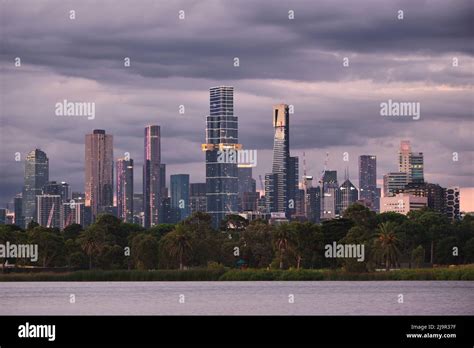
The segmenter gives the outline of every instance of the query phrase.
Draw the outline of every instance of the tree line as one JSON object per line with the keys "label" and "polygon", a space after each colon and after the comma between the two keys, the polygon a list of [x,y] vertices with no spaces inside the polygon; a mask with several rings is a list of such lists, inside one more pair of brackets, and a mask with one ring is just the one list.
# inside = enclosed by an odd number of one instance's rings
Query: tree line
{"label": "tree line", "polygon": [[[396,213],[376,213],[359,204],[353,204],[344,213],[342,218],[325,221],[320,224],[294,221],[278,225],[271,225],[262,220],[248,221],[237,215],[229,215],[222,221],[219,231],[213,230],[210,215],[199,212],[177,224],[161,224],[147,229],[135,224],[126,223],[111,215],[101,215],[96,222],[84,229],[78,224],[69,225],[63,230],[43,227],[33,222],[24,230],[15,225],[0,225],[0,243],[38,244],[39,258],[34,265],[27,260],[11,259],[7,262],[19,265],[32,265],[44,267],[65,267],[77,269],[181,269],[203,267],[255,268],[268,269],[302,269],[342,268],[352,272],[372,271],[378,268],[419,267],[437,264],[459,264],[474,263],[474,217],[468,215],[461,221],[451,221],[442,214],[427,209],[410,212],[407,216]],[[363,244],[365,251],[364,261],[360,262],[353,258],[325,258],[325,245],[334,243],[343,244]],[[0,258],[3,264],[8,260]]]}

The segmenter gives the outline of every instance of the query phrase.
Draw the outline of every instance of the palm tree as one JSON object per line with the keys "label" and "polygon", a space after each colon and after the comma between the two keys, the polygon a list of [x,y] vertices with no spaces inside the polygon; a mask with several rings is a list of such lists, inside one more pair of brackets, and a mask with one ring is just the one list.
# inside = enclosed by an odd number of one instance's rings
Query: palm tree
{"label": "palm tree", "polygon": [[376,253],[379,257],[385,264],[386,270],[389,270],[391,265],[397,265],[400,253],[398,248],[399,240],[396,235],[394,231],[396,225],[392,222],[387,222],[381,223],[378,227],[379,233],[378,231],[376,242],[375,240]]}
{"label": "palm tree", "polygon": [[293,241],[291,231],[288,225],[286,224],[282,224],[284,225],[279,226],[275,232],[274,236],[274,240],[276,248],[279,250],[280,259],[280,263],[279,268],[283,270],[283,259],[285,252],[289,249],[290,245]]}
{"label": "palm tree", "polygon": [[91,226],[91,227],[82,232],[78,238],[78,240],[83,250],[89,257],[89,269],[92,269],[92,257],[95,252],[100,253],[104,247],[105,241],[105,234],[102,228],[95,226]]}
{"label": "palm tree", "polygon": [[165,235],[164,240],[164,246],[170,256],[178,258],[179,264],[179,269],[183,271],[184,265],[184,261],[185,257],[189,255],[192,250],[191,237],[184,227],[181,225],[177,225],[175,230]]}

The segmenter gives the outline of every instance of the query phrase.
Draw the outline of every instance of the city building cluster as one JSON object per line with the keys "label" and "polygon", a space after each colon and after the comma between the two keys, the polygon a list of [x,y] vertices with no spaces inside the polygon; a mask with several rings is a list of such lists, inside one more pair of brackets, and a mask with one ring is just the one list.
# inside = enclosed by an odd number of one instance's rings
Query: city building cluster
{"label": "city building cluster", "polygon": [[227,214],[237,214],[249,220],[264,219],[276,224],[292,220],[319,222],[340,217],[349,206],[357,202],[376,212],[395,212],[403,214],[426,207],[446,215],[453,220],[460,218],[460,187],[445,187],[424,181],[424,158],[422,152],[413,152],[409,141],[401,141],[398,157],[398,171],[383,175],[383,194],[377,186],[377,160],[375,155],[360,155],[358,163],[359,182],[358,188],[350,181],[347,167],[343,183],[339,184],[337,171],[328,169],[326,159],[323,170],[316,178],[306,173],[306,163],[303,157],[303,176],[299,176],[299,158],[290,154],[290,123],[291,107],[283,103],[273,106],[272,121],[274,133],[273,158],[271,172],[259,177],[260,190],[257,189],[250,164],[228,159],[233,156],[221,156],[223,151],[244,151],[238,140],[238,117],[234,115],[234,89],[228,85],[210,88],[210,112],[206,119],[206,143],[202,144],[206,166],[206,183],[191,183],[189,173],[170,175],[170,188],[166,186],[166,164],[161,162],[161,129],[159,125],[149,125],[144,128],[143,177],[142,193],[136,193],[134,189],[135,161],[127,155],[114,161],[113,136],[98,128],[85,136],[84,191],[72,191],[68,182],[50,181],[48,155],[40,149],[34,149],[25,157],[24,188],[13,200],[12,208],[0,208],[0,223],[13,223],[24,228],[33,220],[42,226],[62,229],[74,223],[86,226],[94,222],[99,214],[108,213],[116,216],[126,222],[139,224],[147,228],[163,223],[176,223],[196,212],[205,212],[211,215],[213,223],[216,229]]}

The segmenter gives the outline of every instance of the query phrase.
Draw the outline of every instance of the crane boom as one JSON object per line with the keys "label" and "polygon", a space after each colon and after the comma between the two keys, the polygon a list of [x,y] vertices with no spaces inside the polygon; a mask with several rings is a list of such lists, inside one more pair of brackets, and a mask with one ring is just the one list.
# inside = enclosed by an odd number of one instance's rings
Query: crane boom
{"label": "crane boom", "polygon": [[52,220],[54,211],[55,204],[53,202],[51,209],[49,213],[48,219],[46,227],[49,228],[51,225]]}

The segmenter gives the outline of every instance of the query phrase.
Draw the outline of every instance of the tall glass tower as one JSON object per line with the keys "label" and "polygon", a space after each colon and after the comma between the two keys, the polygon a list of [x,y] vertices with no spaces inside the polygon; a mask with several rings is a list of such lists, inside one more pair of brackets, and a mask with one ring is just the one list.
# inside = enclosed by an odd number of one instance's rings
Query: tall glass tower
{"label": "tall glass tower", "polygon": [[190,214],[190,194],[189,190],[190,188],[190,176],[187,174],[170,175],[171,207],[175,209],[179,214],[179,221],[186,219]]}
{"label": "tall glass tower", "polygon": [[331,170],[325,170],[323,174],[321,185],[321,219],[332,219],[336,217],[338,205],[337,202],[339,185],[338,187],[337,171]]}
{"label": "tall glass tower", "polygon": [[414,183],[423,183],[424,181],[424,162],[423,153],[419,152],[415,152],[417,153],[411,153],[410,156],[410,181]]}
{"label": "tall glass tower", "polygon": [[134,192],[133,183],[133,159],[121,158],[116,161],[116,198],[118,217],[126,222],[133,223],[133,196]]}
{"label": "tall glass tower", "polygon": [[278,104],[273,107],[273,117],[272,121],[274,129],[274,139],[273,154],[272,173],[266,175],[266,184],[264,185],[270,189],[265,191],[267,203],[267,209],[271,212],[285,212],[288,217],[293,209],[290,208],[291,204],[290,200],[293,199],[293,204],[296,197],[291,197],[295,192],[295,186],[294,182],[298,180],[297,165],[298,161],[296,157],[290,159],[289,138],[289,106],[286,104]]}
{"label": "tall glass tower", "polygon": [[378,207],[376,207],[377,197],[377,185],[376,156],[372,155],[360,155],[359,158],[359,191],[360,199],[365,201],[370,206],[372,210],[378,210]]}
{"label": "tall glass tower", "polygon": [[26,227],[32,220],[37,220],[37,195],[42,195],[42,188],[49,180],[49,160],[45,152],[39,149],[35,149],[28,154],[25,161],[24,185],[22,199],[23,203],[22,212],[24,218],[23,221]]}
{"label": "tall glass tower", "polygon": [[106,134],[105,130],[99,130],[95,129],[92,134],[85,135],[85,206],[91,207],[92,221],[96,218],[98,214],[105,211],[113,205],[113,135]]}
{"label": "tall glass tower", "polygon": [[216,229],[226,214],[232,213],[236,213],[238,208],[238,178],[237,163],[232,163],[218,162],[219,151],[240,150],[241,146],[238,142],[238,119],[234,114],[234,100],[233,96],[234,88],[229,86],[220,86],[210,88],[210,113],[206,119],[206,144],[202,144],[202,150],[206,152],[206,183],[207,211],[212,217],[213,224]]}
{"label": "tall glass tower", "polygon": [[154,125],[150,125],[145,128],[144,149],[143,183],[144,221],[144,226],[148,228],[159,223],[161,200],[161,143],[160,126]]}

